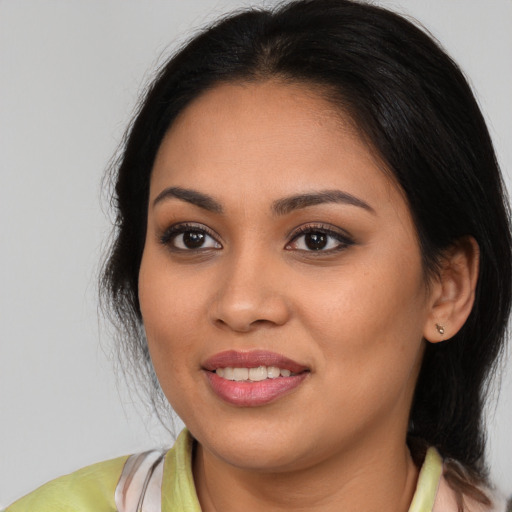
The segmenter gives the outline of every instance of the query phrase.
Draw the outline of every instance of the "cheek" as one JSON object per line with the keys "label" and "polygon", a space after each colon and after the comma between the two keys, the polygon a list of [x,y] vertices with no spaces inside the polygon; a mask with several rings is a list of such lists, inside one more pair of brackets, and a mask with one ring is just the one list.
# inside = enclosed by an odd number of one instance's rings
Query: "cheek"
{"label": "cheek", "polygon": [[190,307],[193,302],[198,306],[196,294],[190,286],[184,286],[179,277],[169,271],[169,266],[166,258],[159,255],[157,251],[149,249],[144,251],[139,276],[139,300],[148,346],[154,367],[161,385],[165,392],[171,387],[170,383],[180,377],[186,366],[185,362],[194,357],[194,348],[191,341],[195,332],[197,336],[197,321],[193,314],[194,308]]}
{"label": "cheek", "polygon": [[139,300],[144,324],[149,338],[158,340],[173,333],[176,334],[167,341],[172,345],[175,339],[186,344],[189,338],[188,334],[195,331],[197,322],[197,315],[201,308],[201,290],[204,296],[204,283],[199,279],[194,279],[193,269],[184,267],[179,269],[170,264],[168,257],[161,248],[156,248],[148,244],[143,254],[139,275]]}
{"label": "cheek", "polygon": [[193,318],[189,318],[187,314],[189,310],[186,306],[186,297],[179,293],[175,283],[169,282],[153,266],[151,272],[146,272],[142,264],[139,282],[139,297],[150,357],[161,388],[175,412],[181,417],[186,417],[190,415],[189,404],[195,402],[194,395],[194,381],[190,379],[190,367],[194,364],[196,353],[195,348],[191,342],[192,335],[195,330]]}
{"label": "cheek", "polygon": [[381,261],[380,265],[368,267],[352,265],[346,269],[331,269],[329,282],[304,283],[303,288],[309,288],[309,292],[301,295],[304,299],[298,306],[309,336],[320,348],[322,369],[334,383],[343,380],[343,385],[349,387],[362,396],[372,387],[376,393],[385,381],[392,386],[399,386],[408,380],[410,375],[416,373],[421,350],[423,326],[426,318],[426,305],[423,278],[420,265],[409,266],[389,264]]}

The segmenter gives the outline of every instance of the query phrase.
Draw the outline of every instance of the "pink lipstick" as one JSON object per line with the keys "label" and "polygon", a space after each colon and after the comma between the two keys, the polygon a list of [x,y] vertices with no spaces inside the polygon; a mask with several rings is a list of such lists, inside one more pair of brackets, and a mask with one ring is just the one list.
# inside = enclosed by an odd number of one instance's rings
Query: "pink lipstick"
{"label": "pink lipstick", "polygon": [[247,352],[240,352],[231,350],[217,354],[203,363],[203,368],[211,388],[216,395],[224,401],[233,405],[241,407],[251,407],[260,406],[270,403],[287,394],[300,385],[309,373],[309,368],[281,355],[271,352],[259,350]]}

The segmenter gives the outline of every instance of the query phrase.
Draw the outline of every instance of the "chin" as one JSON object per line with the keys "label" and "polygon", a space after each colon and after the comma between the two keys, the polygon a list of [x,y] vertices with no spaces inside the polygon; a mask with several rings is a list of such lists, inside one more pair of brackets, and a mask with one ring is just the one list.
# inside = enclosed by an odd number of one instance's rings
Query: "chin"
{"label": "chin", "polygon": [[307,440],[307,432],[297,430],[297,423],[293,427],[289,424],[280,424],[262,418],[258,420],[224,422],[217,428],[210,424],[206,426],[190,424],[189,429],[196,440],[201,444],[202,448],[227,464],[242,470],[261,472],[282,472],[305,467],[309,465],[312,453],[316,458],[317,452],[313,447],[319,445],[313,440]]}
{"label": "chin", "polygon": [[290,443],[283,444],[281,440],[273,440],[267,436],[262,436],[262,439],[258,441],[252,439],[248,442],[243,439],[236,439],[228,438],[224,441],[219,439],[213,446],[208,447],[215,456],[231,466],[235,467],[242,470],[260,472],[284,472],[292,469],[296,469],[299,464],[297,450],[293,450],[294,444]]}

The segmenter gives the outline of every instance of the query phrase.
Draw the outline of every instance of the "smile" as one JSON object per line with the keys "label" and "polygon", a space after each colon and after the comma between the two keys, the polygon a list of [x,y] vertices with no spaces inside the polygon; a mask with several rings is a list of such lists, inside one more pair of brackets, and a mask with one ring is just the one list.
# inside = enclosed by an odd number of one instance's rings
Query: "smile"
{"label": "smile", "polygon": [[302,384],[310,373],[309,368],[279,354],[260,350],[248,352],[229,351],[220,353],[207,360],[202,366],[210,388],[218,397],[229,404],[241,407],[253,407],[266,405],[279,399],[288,394]]}
{"label": "smile", "polygon": [[[217,368],[216,375],[230,381],[246,381],[257,382],[269,379],[275,379],[281,377],[290,377],[292,374],[290,370],[286,369],[282,369],[272,366],[268,367],[264,366],[259,366],[255,368],[234,368],[230,367],[222,368]],[[293,374],[294,377],[297,374]]]}

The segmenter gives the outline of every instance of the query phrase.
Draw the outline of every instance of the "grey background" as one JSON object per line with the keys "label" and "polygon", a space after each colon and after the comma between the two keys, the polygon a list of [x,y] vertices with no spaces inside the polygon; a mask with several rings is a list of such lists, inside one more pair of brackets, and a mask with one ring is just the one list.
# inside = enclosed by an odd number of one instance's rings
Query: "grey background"
{"label": "grey background", "polygon": [[[49,479],[96,461],[171,442],[171,438],[121,380],[116,381],[110,336],[97,318],[96,275],[109,224],[100,207],[100,179],[119,141],[137,98],[158,62],[194,29],[227,10],[250,2],[203,0],[184,1],[84,0],[0,0],[0,212],[1,240],[0,263],[0,505],[4,505]],[[443,44],[470,77],[488,122],[509,187],[512,168],[512,0],[414,0],[380,1],[384,5],[418,18]],[[497,405],[491,404],[489,418],[489,454],[494,478],[504,491],[512,494],[512,379],[510,362]]]}

